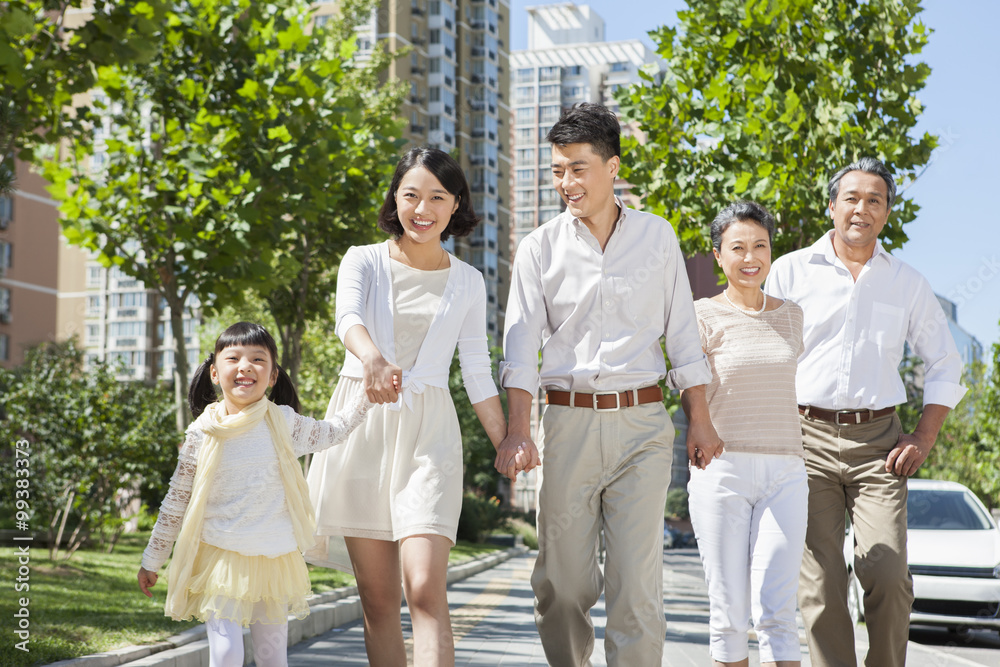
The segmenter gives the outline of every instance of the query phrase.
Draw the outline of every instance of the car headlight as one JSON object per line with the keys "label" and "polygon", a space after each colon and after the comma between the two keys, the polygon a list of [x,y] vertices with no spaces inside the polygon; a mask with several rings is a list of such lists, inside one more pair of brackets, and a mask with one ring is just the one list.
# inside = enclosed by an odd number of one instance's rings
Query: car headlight
{"label": "car headlight", "polygon": [[999,579],[1000,579],[1000,563],[999,563],[994,567],[993,572],[993,577]]}

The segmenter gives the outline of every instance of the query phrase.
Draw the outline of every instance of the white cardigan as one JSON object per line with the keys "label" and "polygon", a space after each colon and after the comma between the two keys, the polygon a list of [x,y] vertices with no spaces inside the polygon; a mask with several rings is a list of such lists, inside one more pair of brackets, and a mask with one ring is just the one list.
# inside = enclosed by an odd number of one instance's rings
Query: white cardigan
{"label": "white cardigan", "polygon": [[[447,389],[450,365],[457,343],[464,386],[472,403],[478,403],[498,394],[492,375],[486,330],[486,291],[482,275],[477,269],[449,254],[451,268],[445,290],[412,369],[403,373],[402,392],[393,409],[399,410],[402,402],[412,409],[412,393],[421,393],[427,385]],[[343,340],[350,328],[359,324],[365,327],[382,356],[391,363],[396,363],[393,315],[394,310],[388,241],[380,244],[352,247],[347,251],[339,268],[336,305],[336,333]],[[340,376],[363,378],[362,362],[348,350]]]}

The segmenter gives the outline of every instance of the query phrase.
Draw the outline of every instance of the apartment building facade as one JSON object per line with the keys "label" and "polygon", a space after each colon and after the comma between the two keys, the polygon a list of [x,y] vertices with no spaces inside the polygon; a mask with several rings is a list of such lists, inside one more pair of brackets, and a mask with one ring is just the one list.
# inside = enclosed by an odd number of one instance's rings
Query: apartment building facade
{"label": "apartment building facade", "polygon": [[[493,343],[499,345],[509,282],[510,261],[508,244],[511,214],[509,197],[510,161],[509,50],[510,7],[508,0],[385,0],[357,32],[362,53],[379,45],[392,53],[409,52],[393,61],[387,77],[407,82],[409,90],[400,113],[407,122],[404,134],[409,146],[431,145],[453,154],[460,163],[470,183],[475,210],[483,220],[470,237],[448,240],[448,249],[483,272],[488,295],[487,328]],[[321,26],[337,9],[336,0],[316,3],[316,23]]]}

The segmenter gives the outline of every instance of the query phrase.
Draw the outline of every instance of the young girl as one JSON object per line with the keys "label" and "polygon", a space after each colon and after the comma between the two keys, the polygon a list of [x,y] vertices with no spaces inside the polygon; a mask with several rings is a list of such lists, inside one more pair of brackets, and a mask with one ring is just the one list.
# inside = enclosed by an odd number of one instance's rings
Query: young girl
{"label": "young girl", "polygon": [[387,404],[374,410],[365,428],[357,430],[343,447],[314,456],[307,478],[317,514],[318,547],[305,555],[309,562],[354,571],[363,607],[367,655],[373,667],[407,664],[400,619],[401,593],[405,592],[413,629],[415,665],[453,665],[454,653],[446,590],[448,552],[455,541],[462,496],[462,440],[448,385],[449,368],[457,343],[465,388],[483,426],[498,452],[496,468],[511,477],[538,459],[531,443],[518,455],[517,443],[505,442],[506,424],[492,375],[487,345],[485,284],[481,272],[446,252],[443,240],[471,233],[478,221],[472,206],[470,190],[459,165],[448,154],[433,148],[414,148],[404,155],[398,165],[377,222],[393,238],[383,243],[349,249],[339,269],[336,305],[337,332],[349,350],[329,410],[346,405],[357,391],[364,390],[373,402]]}
{"label": "young girl", "polygon": [[[310,594],[310,581],[301,552],[311,544],[315,520],[298,457],[339,444],[364,420],[370,403],[360,391],[345,402],[345,408],[324,422],[297,415],[298,399],[289,377],[276,363],[276,343],[262,326],[242,321],[227,328],[217,340],[214,352],[195,372],[189,392],[189,403],[196,420],[188,429],[177,467],[138,572],[139,587],[148,596],[176,538],[177,543],[169,573],[165,614],[176,620],[200,619],[207,624],[211,667],[243,666],[242,627],[250,626],[256,663],[260,667],[282,667],[287,664],[287,614],[301,618],[309,614],[306,596]],[[223,400],[216,401],[215,384],[222,388]],[[273,386],[269,401],[264,393]]]}

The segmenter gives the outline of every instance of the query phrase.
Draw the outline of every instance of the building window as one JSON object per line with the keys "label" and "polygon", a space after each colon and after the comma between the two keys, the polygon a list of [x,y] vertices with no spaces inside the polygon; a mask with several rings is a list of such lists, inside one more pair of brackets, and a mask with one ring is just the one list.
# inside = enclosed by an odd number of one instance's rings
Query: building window
{"label": "building window", "polygon": [[534,102],[535,96],[535,89],[531,86],[520,86],[515,89],[515,104],[529,104]]}
{"label": "building window", "polygon": [[0,334],[0,361],[9,361],[9,336],[6,334]]}
{"label": "building window", "polygon": [[0,288],[0,323],[9,323],[11,319],[11,291],[7,288]]}
{"label": "building window", "polygon": [[578,65],[574,66],[570,66],[565,68],[565,76],[577,76],[581,75],[582,71],[582,67]]}
{"label": "building window", "polygon": [[440,29],[431,29],[429,36],[429,42],[432,44],[441,44],[441,33]]}
{"label": "building window", "polygon": [[540,67],[539,74],[540,81],[558,81],[560,78],[561,68],[557,66]]}
{"label": "building window", "polygon": [[519,68],[516,72],[516,83],[530,83],[534,81],[534,69],[530,68]]}
{"label": "building window", "polygon": [[611,72],[624,72],[628,70],[628,62],[616,62],[611,64],[610,69]]}
{"label": "building window", "polygon": [[534,149],[529,148],[527,149],[517,149],[516,154],[516,160],[518,165],[534,166]]}
{"label": "building window", "polygon": [[11,197],[5,195],[0,197],[0,229],[6,229],[9,225],[13,216],[13,201]]}
{"label": "building window", "polygon": [[93,296],[88,296],[87,313],[89,315],[99,315],[100,311],[100,297],[95,295]]}
{"label": "building window", "polygon": [[559,119],[561,108],[556,104],[555,106],[549,106],[541,107],[539,121],[541,123],[555,123]]}
{"label": "building window", "polygon": [[99,340],[100,327],[96,324],[86,324],[86,342],[91,345],[96,344]]}
{"label": "building window", "polygon": [[12,268],[12,244],[6,241],[0,241],[0,275],[8,269]]}
{"label": "building window", "polygon": [[101,287],[101,280],[102,268],[98,266],[90,266],[87,271],[87,287]]}
{"label": "building window", "polygon": [[518,184],[533,184],[535,176],[535,172],[534,169],[516,169],[516,179]]}
{"label": "building window", "polygon": [[540,103],[553,102],[560,102],[560,86],[551,84],[541,86],[539,92],[539,99]]}

